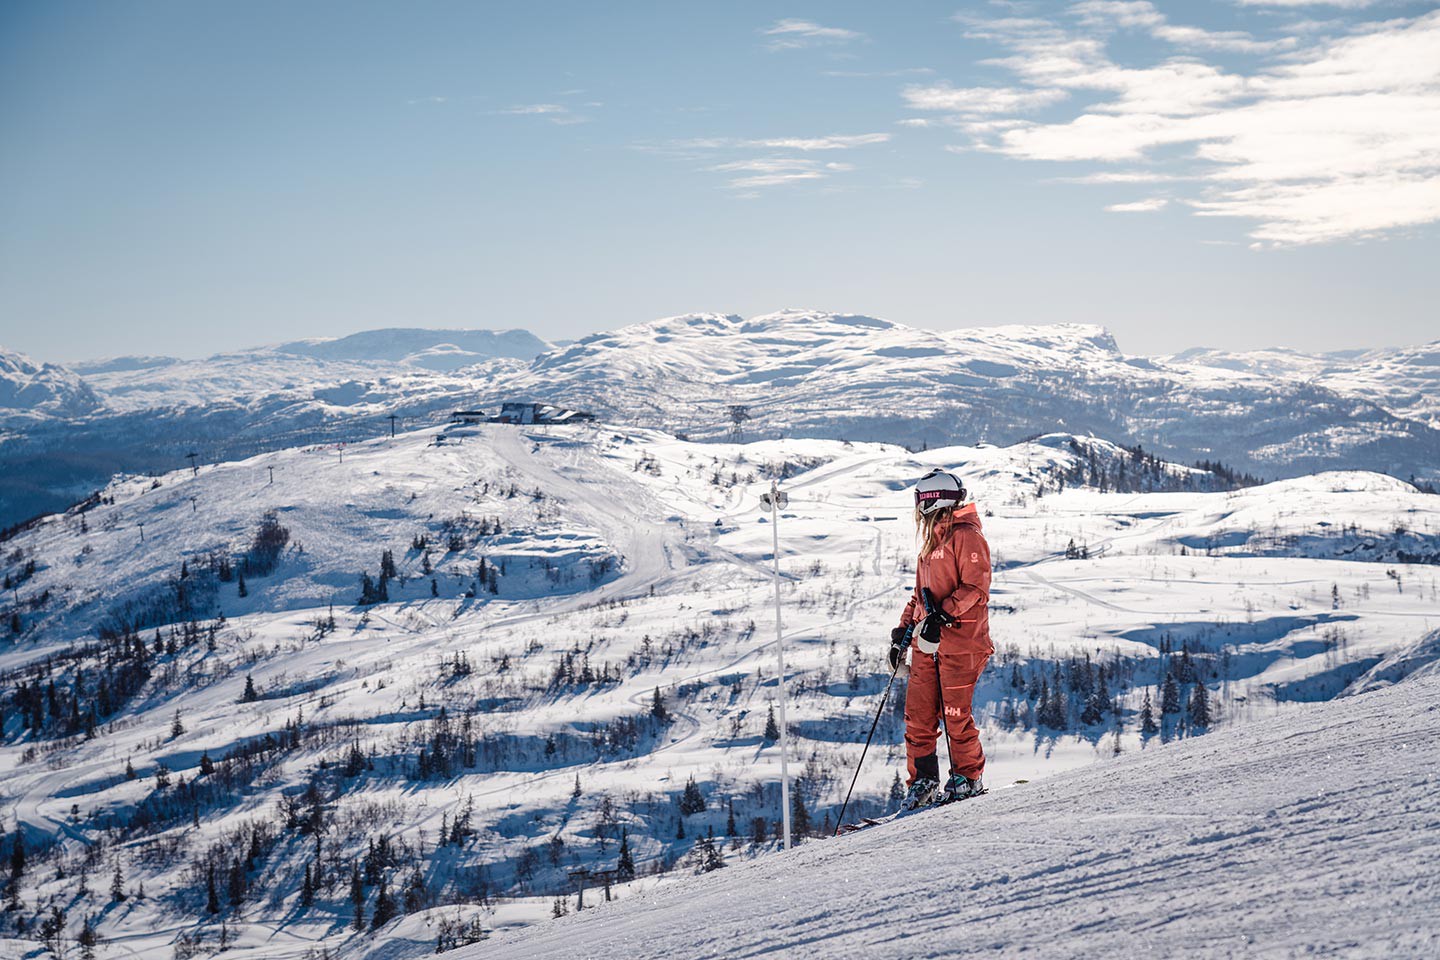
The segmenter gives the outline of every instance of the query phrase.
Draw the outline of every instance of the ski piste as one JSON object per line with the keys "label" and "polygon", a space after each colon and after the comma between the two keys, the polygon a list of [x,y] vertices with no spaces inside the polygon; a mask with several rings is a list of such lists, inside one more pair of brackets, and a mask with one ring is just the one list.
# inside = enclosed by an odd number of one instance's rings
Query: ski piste
{"label": "ski piste", "polygon": [[911,809],[902,808],[883,817],[868,817],[854,823],[842,824],[836,832],[837,836],[848,835],[868,828],[885,824],[912,815],[936,809],[954,806],[968,800],[988,794],[990,790],[986,788],[974,794],[957,800],[939,800]]}

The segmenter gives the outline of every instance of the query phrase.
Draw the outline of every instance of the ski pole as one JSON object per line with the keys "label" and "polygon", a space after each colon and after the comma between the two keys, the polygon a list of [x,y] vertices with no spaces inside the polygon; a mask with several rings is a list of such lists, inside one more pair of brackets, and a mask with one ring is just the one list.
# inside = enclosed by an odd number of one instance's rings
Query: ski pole
{"label": "ski pole", "polygon": [[840,828],[844,821],[844,816],[857,781],[866,754],[886,704],[905,650],[909,645],[914,628],[913,624],[907,627],[901,645],[901,655],[897,660],[886,686],[879,709],[878,709],[863,748],[850,786],[844,801],[832,836],[837,836]]}

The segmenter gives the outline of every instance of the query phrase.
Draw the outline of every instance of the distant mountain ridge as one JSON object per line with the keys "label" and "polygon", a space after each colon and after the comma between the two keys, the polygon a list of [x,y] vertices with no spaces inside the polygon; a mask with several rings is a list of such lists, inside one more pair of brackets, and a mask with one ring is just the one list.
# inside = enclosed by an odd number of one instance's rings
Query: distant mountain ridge
{"label": "distant mountain ridge", "polygon": [[48,363],[37,363],[26,355],[0,348],[0,412],[8,417],[33,415],[63,417],[84,416],[100,409],[104,404],[93,390],[78,375],[62,366]]}
{"label": "distant mountain ridge", "polygon": [[736,421],[745,437],[801,436],[898,442],[916,448],[954,443],[1006,443],[1052,431],[1101,436],[1183,461],[1216,460],[1263,477],[1284,477],[1331,469],[1366,469],[1440,482],[1440,341],[1404,348],[1311,355],[1282,349],[1234,352],[1200,348],[1167,357],[1129,356],[1103,326],[1081,324],[1017,325],[934,331],[861,315],[794,309],[750,317],[705,312],[664,318],[553,345],[525,331],[381,329],[333,339],[298,340],[195,360],[126,356],[77,364],[74,370],[30,362],[10,392],[26,399],[22,409],[0,403],[0,461],[8,468],[0,492],[0,525],[71,503],[120,470],[139,472],[172,467],[192,450],[205,460],[233,459],[296,444],[359,439],[387,430],[391,413],[411,424],[436,421],[455,409],[529,398],[591,409],[603,418],[714,440],[729,435]]}
{"label": "distant mountain ridge", "polygon": [[745,408],[741,429],[753,436],[790,435],[901,442],[914,446],[981,440],[1003,444],[1052,429],[1142,443],[1174,459],[1218,459],[1266,476],[1286,476],[1334,468],[1380,469],[1402,477],[1440,475],[1440,366],[1428,362],[1440,345],[1365,353],[1348,362],[1296,356],[1279,366],[1269,350],[1244,363],[1246,355],[1205,352],[1193,357],[1153,358],[1126,355],[1103,326],[1065,324],[931,331],[868,317],[791,310],[750,318],[716,314],[689,314],[595,335],[534,359],[527,371],[481,396],[489,403],[517,390],[544,400],[592,407],[603,416],[713,439],[729,432],[731,407]]}

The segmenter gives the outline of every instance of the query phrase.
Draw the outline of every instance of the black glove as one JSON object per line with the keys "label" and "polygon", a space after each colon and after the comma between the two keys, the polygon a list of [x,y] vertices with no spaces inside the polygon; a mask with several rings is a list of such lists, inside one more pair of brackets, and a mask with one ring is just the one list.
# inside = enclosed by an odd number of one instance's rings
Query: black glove
{"label": "black glove", "polygon": [[922,640],[929,644],[939,644],[942,628],[954,622],[952,618],[937,608],[926,616],[919,626],[917,632]]}
{"label": "black glove", "polygon": [[893,672],[898,670],[899,663],[903,657],[908,635],[907,627],[901,626],[891,630],[891,643],[888,653],[888,658]]}

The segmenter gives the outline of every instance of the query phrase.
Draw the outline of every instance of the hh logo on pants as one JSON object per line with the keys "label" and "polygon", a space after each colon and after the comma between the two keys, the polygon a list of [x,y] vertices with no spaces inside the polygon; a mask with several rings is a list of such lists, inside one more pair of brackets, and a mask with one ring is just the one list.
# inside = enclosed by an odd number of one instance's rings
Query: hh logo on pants
{"label": "hh logo on pants", "polygon": [[947,717],[961,717],[968,714],[969,710],[961,707],[948,705],[944,708],[944,712]]}

